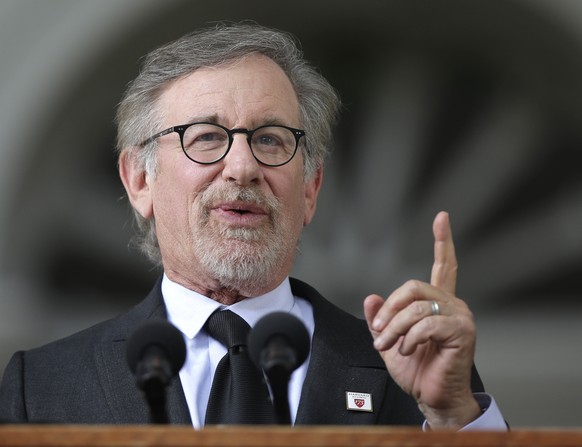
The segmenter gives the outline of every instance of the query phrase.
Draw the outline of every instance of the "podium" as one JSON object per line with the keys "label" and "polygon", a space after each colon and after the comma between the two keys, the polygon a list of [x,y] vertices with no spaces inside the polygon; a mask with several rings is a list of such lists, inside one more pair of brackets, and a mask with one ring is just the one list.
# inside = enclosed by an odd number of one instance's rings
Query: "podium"
{"label": "podium", "polygon": [[434,447],[438,446],[515,447],[533,447],[582,446],[582,429],[519,429],[508,432],[459,432],[445,431],[423,432],[419,428],[399,427],[366,427],[322,426],[314,427],[238,426],[212,427],[197,431],[188,426],[119,426],[77,425],[0,425],[0,446],[71,447],[75,446],[110,447],[144,447],[148,446],[173,447],[198,446],[207,447],[297,447],[301,446],[312,447]]}

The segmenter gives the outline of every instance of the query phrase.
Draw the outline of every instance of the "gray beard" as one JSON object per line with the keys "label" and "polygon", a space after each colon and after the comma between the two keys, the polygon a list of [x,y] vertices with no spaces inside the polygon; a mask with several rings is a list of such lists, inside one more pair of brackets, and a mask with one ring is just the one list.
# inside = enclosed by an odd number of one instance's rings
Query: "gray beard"
{"label": "gray beard", "polygon": [[[262,290],[279,274],[289,249],[295,250],[289,246],[290,231],[288,222],[281,216],[279,200],[267,197],[263,193],[255,189],[223,186],[217,187],[210,186],[200,193],[200,215],[198,221],[200,225],[195,235],[194,247],[199,261],[209,274],[224,288],[235,291],[249,291]],[[209,220],[210,204],[220,201],[241,201],[258,204],[267,210],[269,217],[268,225],[260,228],[237,228],[222,226]]]}

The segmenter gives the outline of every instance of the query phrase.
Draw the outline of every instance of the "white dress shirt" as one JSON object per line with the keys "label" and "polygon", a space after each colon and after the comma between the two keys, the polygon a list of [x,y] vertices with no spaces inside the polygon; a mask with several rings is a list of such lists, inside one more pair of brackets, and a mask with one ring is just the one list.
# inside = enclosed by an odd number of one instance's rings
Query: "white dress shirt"
{"label": "white dress shirt", "polygon": [[[310,303],[304,299],[293,296],[288,278],[284,280],[276,289],[262,296],[246,299],[230,306],[226,306],[171,281],[164,275],[162,283],[162,293],[166,306],[169,320],[184,334],[187,350],[187,355],[185,363],[179,374],[193,424],[196,429],[203,427],[212,382],[217,365],[228,349],[201,330],[209,316],[219,308],[228,309],[241,317],[252,327],[261,317],[276,311],[288,312],[299,318],[306,326],[311,338],[314,330],[313,311]],[[292,374],[289,385],[289,398],[291,421],[294,422],[307,369],[309,358]]]}
{"label": "white dress shirt", "polygon": [[[261,317],[273,312],[280,311],[290,313],[299,318],[305,325],[312,339],[314,328],[313,308],[305,299],[293,296],[288,277],[275,289],[264,295],[253,298],[248,298],[230,306],[226,306],[173,282],[165,274],[162,283],[162,293],[168,313],[168,319],[184,334],[187,350],[186,361],[179,374],[194,428],[198,429],[204,426],[205,415],[213,378],[217,365],[227,351],[224,346],[201,330],[209,316],[218,308],[227,309],[241,316],[252,328]],[[475,396],[484,413],[477,419],[461,430],[506,430],[507,426],[492,396],[484,393],[476,393]],[[292,374],[289,385],[289,398],[291,422],[295,421],[303,384],[305,378],[310,357]]]}

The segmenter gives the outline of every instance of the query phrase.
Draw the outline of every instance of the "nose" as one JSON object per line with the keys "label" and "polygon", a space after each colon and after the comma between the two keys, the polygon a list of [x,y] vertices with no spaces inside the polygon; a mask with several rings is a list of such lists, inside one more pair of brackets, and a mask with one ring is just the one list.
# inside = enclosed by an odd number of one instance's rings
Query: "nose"
{"label": "nose", "polygon": [[245,134],[235,134],[233,137],[233,143],[228,153],[224,159],[224,167],[222,171],[222,176],[224,180],[235,182],[238,186],[246,186],[251,184],[260,182],[263,178],[263,171],[259,162],[255,159]]}

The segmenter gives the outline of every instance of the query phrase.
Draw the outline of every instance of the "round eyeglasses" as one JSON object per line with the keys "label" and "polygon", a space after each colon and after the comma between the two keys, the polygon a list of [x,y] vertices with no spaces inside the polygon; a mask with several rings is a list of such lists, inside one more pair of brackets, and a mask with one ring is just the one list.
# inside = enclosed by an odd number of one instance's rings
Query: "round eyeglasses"
{"label": "round eyeglasses", "polygon": [[297,151],[300,139],[305,136],[305,131],[281,125],[265,125],[252,130],[241,128],[229,129],[218,124],[203,122],[190,123],[192,124],[175,126],[162,131],[150,137],[141,144],[142,147],[162,136],[175,132],[179,134],[183,151],[190,160],[200,164],[212,164],[224,159],[233,144],[234,134],[243,133],[247,135],[247,140],[254,158],[263,165],[274,167],[281,166],[291,161]]}

